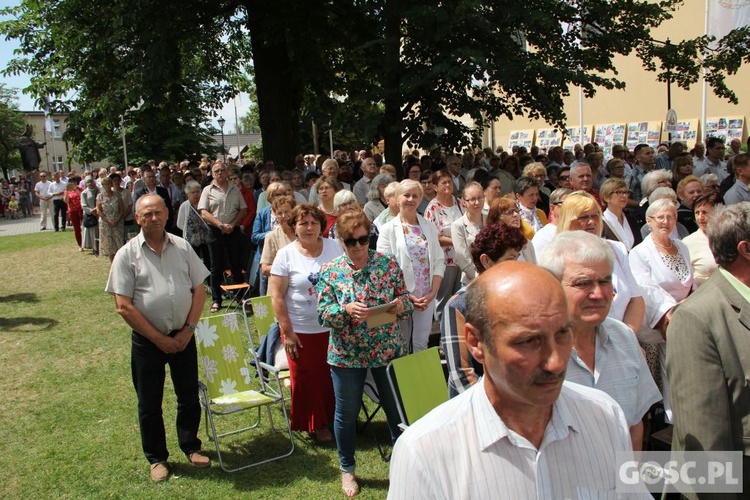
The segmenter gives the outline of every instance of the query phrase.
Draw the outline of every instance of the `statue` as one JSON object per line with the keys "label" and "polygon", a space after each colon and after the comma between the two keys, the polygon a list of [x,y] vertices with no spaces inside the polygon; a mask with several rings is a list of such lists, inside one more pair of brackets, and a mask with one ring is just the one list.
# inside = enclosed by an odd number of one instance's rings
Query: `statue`
{"label": "statue", "polygon": [[41,156],[39,152],[39,149],[44,147],[46,143],[38,143],[31,138],[33,130],[31,125],[27,124],[25,131],[19,139],[17,144],[19,149],[24,170],[28,172],[38,169],[41,162]]}

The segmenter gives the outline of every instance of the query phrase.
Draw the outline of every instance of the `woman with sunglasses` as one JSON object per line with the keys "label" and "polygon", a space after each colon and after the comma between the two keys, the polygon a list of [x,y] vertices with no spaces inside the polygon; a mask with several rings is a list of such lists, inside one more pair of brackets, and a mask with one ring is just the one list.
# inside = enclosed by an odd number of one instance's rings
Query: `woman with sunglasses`
{"label": "woman with sunglasses", "polygon": [[[336,227],[337,237],[346,253],[321,267],[318,283],[318,320],[321,325],[331,329],[327,358],[330,368],[336,402],[334,425],[342,475],[342,489],[347,497],[354,497],[359,491],[355,473],[354,447],[358,413],[360,409],[365,381],[369,369],[377,387],[380,402],[385,411],[393,442],[398,435],[399,416],[387,381],[386,368],[390,360],[406,354],[406,346],[396,319],[406,319],[414,308],[402,272],[395,258],[369,249],[371,223],[360,209],[345,212],[338,218]],[[372,327],[367,323],[371,307],[390,305],[389,312],[395,314],[394,321]]]}

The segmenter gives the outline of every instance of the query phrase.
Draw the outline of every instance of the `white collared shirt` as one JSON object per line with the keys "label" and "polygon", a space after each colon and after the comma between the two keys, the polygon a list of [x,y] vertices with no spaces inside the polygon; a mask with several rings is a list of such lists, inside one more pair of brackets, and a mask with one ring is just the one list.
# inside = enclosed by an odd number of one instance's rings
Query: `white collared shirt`
{"label": "white collared shirt", "polygon": [[634,236],[632,230],[629,225],[627,218],[623,215],[623,222],[621,225],[616,215],[608,209],[606,209],[603,214],[605,220],[610,223],[610,227],[614,230],[620,240],[625,246],[628,252],[631,250],[634,244]]}
{"label": "white collared shirt", "polygon": [[[602,392],[566,382],[554,406],[539,450],[526,439],[507,427],[491,405],[484,388],[484,379],[480,379],[473,387],[443,404],[409,427],[396,443],[391,461],[389,499],[452,499],[511,498],[528,499],[575,498],[597,498],[615,494],[617,471],[616,452],[631,450],[628,428],[622,410],[614,400]],[[633,498],[651,498],[648,493]]]}

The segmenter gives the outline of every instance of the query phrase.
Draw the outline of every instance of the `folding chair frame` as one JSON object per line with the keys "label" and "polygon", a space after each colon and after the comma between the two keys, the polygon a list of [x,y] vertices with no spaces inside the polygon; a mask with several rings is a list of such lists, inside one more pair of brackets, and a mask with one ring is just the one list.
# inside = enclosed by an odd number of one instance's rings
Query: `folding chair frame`
{"label": "folding chair frame", "polygon": [[[207,385],[200,380],[199,384],[201,405],[204,410],[206,421],[206,432],[209,439],[214,442],[220,466],[225,472],[233,472],[261,465],[290,456],[294,452],[295,446],[288,413],[281,388],[281,383],[276,369],[268,364],[259,362],[255,354],[254,345],[247,320],[244,314],[234,313],[228,313],[243,317],[245,333],[249,343],[251,357],[256,361],[256,372],[261,368],[268,371],[270,377],[267,383],[263,377],[258,377],[260,388],[259,393],[271,400],[261,402],[240,408],[231,408],[226,411],[213,408]],[[288,437],[290,445],[287,451],[279,455],[245,465],[233,468],[229,468],[225,465],[221,450],[221,438],[241,433],[257,428],[261,420],[261,409],[265,405],[270,425],[272,432],[282,431]],[[217,432],[217,427],[214,417],[230,414],[252,409],[257,409],[257,415],[251,425],[238,429],[222,433]],[[285,428],[277,428],[274,422],[271,407],[274,403],[280,405],[286,424]],[[200,319],[202,321],[228,315],[223,315]],[[249,370],[250,363],[245,363]]]}

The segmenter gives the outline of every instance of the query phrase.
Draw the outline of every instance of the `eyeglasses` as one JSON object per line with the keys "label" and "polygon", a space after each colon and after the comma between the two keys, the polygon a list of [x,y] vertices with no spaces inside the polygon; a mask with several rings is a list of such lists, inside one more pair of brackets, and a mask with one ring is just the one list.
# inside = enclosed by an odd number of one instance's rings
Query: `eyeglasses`
{"label": "eyeglasses", "polygon": [[465,201],[468,203],[484,202],[485,198],[484,196],[481,196],[479,197],[465,198]]}
{"label": "eyeglasses", "polygon": [[591,220],[592,221],[597,221],[601,218],[599,214],[591,214],[589,215],[581,215],[577,217],[576,216],[576,220],[586,223]]}
{"label": "eyeglasses", "polygon": [[354,247],[357,243],[361,246],[367,246],[369,243],[369,235],[364,235],[356,239],[352,237],[344,239],[344,244],[348,247]]}
{"label": "eyeglasses", "polygon": [[654,220],[660,223],[668,222],[672,222],[676,220],[676,217],[672,215],[657,215],[659,216],[654,216],[648,217],[652,220]]}
{"label": "eyeglasses", "polygon": [[628,196],[630,195],[630,191],[626,190],[617,190],[619,191],[615,191],[613,194],[620,196]]}
{"label": "eyeglasses", "polygon": [[502,215],[509,216],[520,215],[521,211],[518,209],[512,209],[508,210],[501,212]]}

